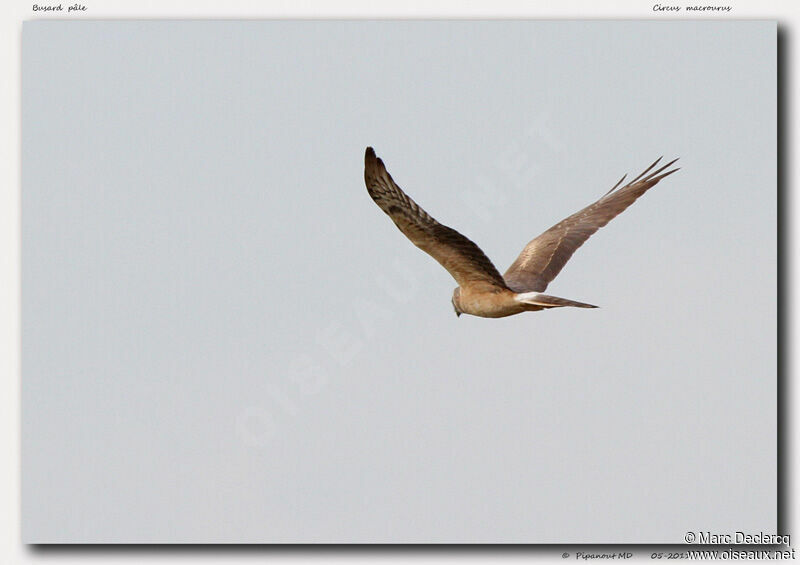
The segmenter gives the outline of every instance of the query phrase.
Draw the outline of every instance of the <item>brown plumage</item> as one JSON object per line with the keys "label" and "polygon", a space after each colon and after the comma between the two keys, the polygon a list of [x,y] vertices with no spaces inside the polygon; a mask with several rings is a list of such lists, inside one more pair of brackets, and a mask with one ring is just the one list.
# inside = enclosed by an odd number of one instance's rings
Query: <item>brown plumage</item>
{"label": "brown plumage", "polygon": [[502,317],[528,311],[567,306],[591,308],[595,306],[566,299],[540,294],[558,274],[573,254],[589,237],[632,204],[638,198],[662,179],[678,170],[674,169],[665,172],[677,159],[652,172],[660,158],[632,181],[620,188],[625,176],[605,195],[585,208],[563,220],[528,243],[516,260],[502,276],[477,245],[456,231],[437,222],[404,192],[394,181],[372,148],[368,146],[365,157],[365,182],[370,196],[412,242],[439,262],[454,278],[459,286],[454,292],[452,302],[457,314],[465,313],[485,317]]}

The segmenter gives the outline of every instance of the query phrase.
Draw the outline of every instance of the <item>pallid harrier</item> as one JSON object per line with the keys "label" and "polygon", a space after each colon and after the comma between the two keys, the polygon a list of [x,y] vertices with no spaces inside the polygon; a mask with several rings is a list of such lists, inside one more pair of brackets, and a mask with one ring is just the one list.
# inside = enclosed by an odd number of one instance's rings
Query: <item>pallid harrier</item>
{"label": "pallid harrier", "polygon": [[459,285],[453,292],[452,304],[458,317],[463,313],[490,318],[499,318],[524,312],[568,306],[592,308],[596,306],[541,293],[558,274],[577,249],[594,233],[623,211],[660,180],[680,169],[662,172],[673,164],[677,159],[650,173],[662,158],[657,160],[635,179],[620,188],[625,176],[608,192],[598,200],[552,227],[528,243],[516,260],[502,276],[477,245],[456,231],[438,222],[428,214],[396,184],[372,148],[368,146],[365,157],[365,181],[369,194],[378,206],[387,214],[412,243],[433,257],[452,275]]}

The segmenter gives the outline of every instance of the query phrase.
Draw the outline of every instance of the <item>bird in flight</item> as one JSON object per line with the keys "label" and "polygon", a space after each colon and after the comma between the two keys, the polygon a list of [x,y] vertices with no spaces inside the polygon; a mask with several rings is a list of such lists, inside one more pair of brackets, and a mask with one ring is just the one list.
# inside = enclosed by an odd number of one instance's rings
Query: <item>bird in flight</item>
{"label": "bird in flight", "polygon": [[661,159],[657,160],[636,178],[622,187],[625,176],[601,198],[558,223],[528,243],[504,275],[500,274],[492,263],[475,243],[455,230],[438,222],[425,211],[396,184],[372,148],[367,147],[365,157],[365,183],[370,196],[411,242],[434,258],[451,274],[458,284],[452,295],[452,304],[458,317],[463,313],[488,318],[500,318],[524,312],[563,307],[597,308],[593,305],[548,295],[542,293],[576,251],[589,237],[623,211],[658,182],[679,169],[665,170],[675,163],[676,159],[652,172]]}

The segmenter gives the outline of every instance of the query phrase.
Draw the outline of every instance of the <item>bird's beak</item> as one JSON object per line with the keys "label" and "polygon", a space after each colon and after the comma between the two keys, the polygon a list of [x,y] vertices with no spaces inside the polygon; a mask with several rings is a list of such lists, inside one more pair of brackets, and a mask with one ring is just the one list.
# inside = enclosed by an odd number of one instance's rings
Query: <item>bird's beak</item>
{"label": "bird's beak", "polygon": [[460,317],[461,314],[462,313],[457,311],[456,313],[457,317]]}

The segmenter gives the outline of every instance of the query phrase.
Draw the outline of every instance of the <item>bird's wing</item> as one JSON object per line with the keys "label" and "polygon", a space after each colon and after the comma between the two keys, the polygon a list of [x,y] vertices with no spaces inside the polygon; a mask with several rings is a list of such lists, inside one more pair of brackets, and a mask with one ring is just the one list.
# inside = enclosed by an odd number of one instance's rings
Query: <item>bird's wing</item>
{"label": "bird's wing", "polygon": [[503,275],[508,287],[517,292],[544,291],[548,285],[558,274],[577,249],[593,234],[626,209],[637,199],[661,180],[680,169],[675,169],[665,172],[677,159],[653,172],[649,172],[660,162],[660,158],[634,180],[619,188],[625,178],[624,176],[613,188],[597,201],[560,222],[529,242],[515,261]]}
{"label": "bird's wing", "polygon": [[373,149],[368,146],[365,156],[365,184],[370,195],[375,202],[392,220],[411,242],[434,258],[450,273],[460,286],[477,285],[487,286],[486,290],[507,288],[503,278],[492,263],[475,243],[456,231],[438,222],[428,214],[397,185],[387,171],[381,159],[377,157]]}

